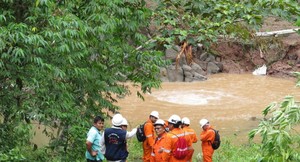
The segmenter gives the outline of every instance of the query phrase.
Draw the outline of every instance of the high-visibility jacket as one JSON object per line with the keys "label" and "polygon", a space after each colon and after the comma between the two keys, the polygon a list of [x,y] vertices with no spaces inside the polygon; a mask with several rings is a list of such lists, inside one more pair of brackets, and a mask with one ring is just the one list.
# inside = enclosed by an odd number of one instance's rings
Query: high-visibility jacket
{"label": "high-visibility jacket", "polygon": [[145,124],[144,128],[144,132],[146,137],[146,139],[143,143],[143,161],[146,162],[150,162],[151,154],[153,145],[154,145],[155,140],[156,136],[155,137],[154,127],[152,121],[149,119],[148,119]]}
{"label": "high-visibility jacket", "polygon": [[166,158],[167,157],[166,152],[164,152],[165,147],[166,143],[168,140],[167,134],[165,131],[160,137],[156,137],[155,143],[154,144],[151,155],[151,162],[168,162]]}
{"label": "high-visibility jacket", "polygon": [[196,143],[198,140],[197,136],[194,129],[193,129],[188,126],[187,126],[182,129],[182,130],[187,133],[184,133],[189,136],[190,136],[192,143]]}
{"label": "high-visibility jacket", "polygon": [[215,133],[211,126],[209,126],[206,130],[202,131],[200,135],[200,139],[202,142],[202,148],[203,158],[203,162],[212,162],[212,156],[214,152],[213,148],[212,148],[211,144],[214,140],[215,136]]}
{"label": "high-visibility jacket", "polygon": [[173,153],[176,147],[176,142],[178,141],[178,137],[180,137],[184,136],[185,140],[186,139],[188,147],[189,147],[193,144],[192,143],[189,136],[185,135],[185,132],[179,128],[174,128],[174,129],[170,131],[167,135],[168,136],[168,140],[166,141],[166,145],[164,150],[167,154],[165,155],[167,156],[166,158],[168,162],[185,162],[187,161],[186,158],[182,159],[176,159],[173,155]]}
{"label": "high-visibility jacket", "polygon": [[[186,126],[182,129],[185,133],[185,135],[189,136],[192,143],[196,143],[198,139],[196,134],[194,130],[195,129],[193,129],[188,126]],[[192,162],[192,158],[194,151],[194,147],[193,149],[192,144],[188,149],[188,154],[186,158],[186,161],[191,162]]]}

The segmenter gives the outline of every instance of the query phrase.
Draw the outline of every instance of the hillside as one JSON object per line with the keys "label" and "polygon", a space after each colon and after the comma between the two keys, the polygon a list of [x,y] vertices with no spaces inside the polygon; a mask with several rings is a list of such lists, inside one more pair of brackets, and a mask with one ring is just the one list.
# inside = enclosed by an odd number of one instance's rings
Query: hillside
{"label": "hillside", "polygon": [[[221,61],[223,64],[223,72],[228,73],[249,73],[253,71],[264,64],[266,64],[268,68],[267,71],[267,75],[276,76],[274,77],[292,78],[293,76],[290,72],[296,71],[300,71],[300,35],[295,33],[295,34],[284,35],[276,37],[255,38],[262,44],[257,45],[253,45],[245,46],[245,44],[234,42],[222,42],[215,48],[217,52],[221,55]],[[293,29],[297,27],[288,22],[280,20],[271,16],[270,18],[266,19],[260,31],[275,31],[287,29]]]}

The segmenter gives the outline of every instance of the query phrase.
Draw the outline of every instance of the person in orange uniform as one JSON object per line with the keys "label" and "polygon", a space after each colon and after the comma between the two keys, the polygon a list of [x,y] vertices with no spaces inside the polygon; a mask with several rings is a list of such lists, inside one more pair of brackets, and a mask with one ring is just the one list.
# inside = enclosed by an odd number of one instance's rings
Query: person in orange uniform
{"label": "person in orange uniform", "polygon": [[144,131],[146,138],[146,139],[143,143],[143,162],[150,162],[151,156],[152,148],[154,144],[156,136],[154,132],[154,128],[153,124],[156,122],[159,117],[159,113],[156,111],[152,111],[149,116],[149,118],[146,122],[144,127]]}
{"label": "person in orange uniform", "polygon": [[215,132],[214,131],[210,125],[208,120],[206,119],[201,119],[199,122],[201,127],[203,130],[200,135],[200,139],[202,142],[202,148],[203,158],[203,162],[212,162],[212,158],[214,151],[211,145],[211,144],[214,140],[215,136]]}
{"label": "person in orange uniform", "polygon": [[168,124],[168,120],[164,120],[165,124],[164,125],[166,133],[167,132],[169,132]]}
{"label": "person in orange uniform", "polygon": [[181,122],[181,118],[177,115],[173,115],[169,118],[168,122],[168,126],[170,131],[169,133],[168,131],[166,144],[164,150],[164,151],[166,154],[166,160],[169,162],[187,162],[186,157],[187,159],[187,155],[185,158],[181,159],[176,159],[173,154],[174,150],[175,152],[176,144],[177,140],[178,142],[178,137],[182,137],[182,136],[186,139],[187,143],[187,150],[192,144],[192,143],[189,136],[188,137],[182,129],[180,129]]}
{"label": "person in orange uniform", "polygon": [[[197,136],[194,129],[193,129],[188,126],[190,126],[190,122],[189,118],[185,117],[183,118],[182,119],[182,126],[181,124],[182,129],[185,133],[188,137],[189,136],[192,142],[192,143],[196,143],[198,141]],[[191,162],[192,162],[193,152],[194,154],[194,147],[193,149],[192,145],[188,148],[189,152],[188,150],[188,155],[186,159],[186,161]]]}
{"label": "person in orange uniform", "polygon": [[168,139],[167,138],[167,134],[165,128],[165,121],[161,119],[159,119],[154,123],[155,131],[157,135],[152,151],[151,156],[151,162],[167,162],[166,159],[166,153],[163,151],[166,143]]}

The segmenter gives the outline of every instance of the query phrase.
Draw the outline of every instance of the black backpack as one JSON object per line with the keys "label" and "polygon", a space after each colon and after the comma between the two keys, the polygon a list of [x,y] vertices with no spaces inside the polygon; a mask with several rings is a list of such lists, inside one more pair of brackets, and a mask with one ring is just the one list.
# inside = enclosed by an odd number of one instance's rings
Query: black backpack
{"label": "black backpack", "polygon": [[136,136],[138,141],[141,142],[145,141],[146,139],[146,137],[144,131],[144,127],[146,123],[145,121],[145,123],[140,125],[137,129]]}
{"label": "black backpack", "polygon": [[219,131],[214,129],[213,129],[215,133],[215,137],[213,142],[211,144],[213,149],[215,150],[219,148],[221,143]]}

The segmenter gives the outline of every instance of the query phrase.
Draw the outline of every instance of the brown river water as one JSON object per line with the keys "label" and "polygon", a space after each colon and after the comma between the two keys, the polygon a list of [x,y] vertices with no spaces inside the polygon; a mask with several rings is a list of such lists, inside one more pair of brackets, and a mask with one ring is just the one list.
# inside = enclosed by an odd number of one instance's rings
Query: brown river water
{"label": "brown river water", "polygon": [[[128,120],[130,129],[142,123],[147,119],[151,111],[155,110],[159,112],[162,119],[168,119],[172,114],[176,114],[181,117],[188,117],[191,121],[191,127],[194,128],[199,137],[201,130],[199,124],[200,118],[207,118],[210,122],[212,126],[220,131],[221,138],[231,140],[233,144],[243,144],[247,143],[247,135],[249,131],[257,127],[259,121],[262,117],[261,113],[270,103],[275,102],[281,103],[286,95],[294,95],[298,102],[300,99],[300,88],[295,88],[295,81],[279,78],[275,78],[267,76],[255,76],[251,74],[215,74],[208,77],[208,81],[185,83],[187,82],[163,82],[160,89],[153,89],[152,94],[144,94],[145,101],[137,97],[135,94],[136,88],[131,88],[132,95],[118,101],[117,105],[121,107],[120,111],[124,117]],[[47,144],[42,142],[46,142],[44,135],[43,136],[38,130],[33,142],[39,145]],[[196,152],[200,151],[200,141],[196,145]],[[111,123],[107,121],[108,125]]]}
{"label": "brown river water", "polygon": [[299,102],[300,96],[300,88],[295,88],[295,81],[279,78],[275,78],[267,76],[255,76],[251,74],[217,74],[209,76],[208,81],[185,83],[187,82],[164,82],[158,90],[154,89],[151,94],[144,95],[146,101],[143,101],[134,94],[135,89],[132,87],[132,95],[119,101],[118,105],[122,108],[120,111],[130,124],[132,128],[145,121],[153,109],[160,113],[160,118],[167,119],[173,114],[178,114],[181,118],[188,117],[191,121],[191,127],[196,130],[198,137],[201,131],[199,121],[202,117],[208,119],[213,127],[219,130],[222,137],[232,140],[236,144],[247,143],[247,135],[249,131],[257,127],[260,119],[262,119],[262,112],[271,102],[282,102],[285,96],[290,95],[294,96]]}

